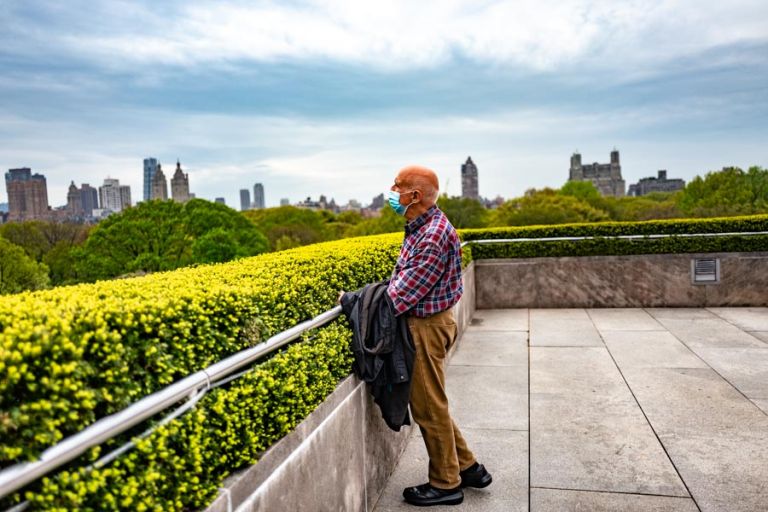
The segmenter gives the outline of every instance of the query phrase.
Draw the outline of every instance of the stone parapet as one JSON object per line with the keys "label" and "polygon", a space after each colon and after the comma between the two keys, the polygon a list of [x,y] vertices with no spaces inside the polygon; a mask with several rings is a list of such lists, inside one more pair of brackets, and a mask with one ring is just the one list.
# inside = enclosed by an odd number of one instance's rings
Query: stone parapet
{"label": "stone parapet", "polygon": [[[768,306],[768,252],[745,253],[665,254],[614,256],[558,257],[477,260],[475,264],[476,282],[476,308],[481,309],[506,308],[693,307],[730,306]],[[712,284],[693,284],[692,279],[692,261],[696,259],[717,259],[719,267],[719,282]]]}

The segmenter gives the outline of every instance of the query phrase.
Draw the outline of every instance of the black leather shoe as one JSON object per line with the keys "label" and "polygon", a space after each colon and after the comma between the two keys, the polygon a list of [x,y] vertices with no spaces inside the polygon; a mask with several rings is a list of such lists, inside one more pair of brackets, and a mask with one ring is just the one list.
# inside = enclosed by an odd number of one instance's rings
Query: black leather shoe
{"label": "black leather shoe", "polygon": [[492,477],[491,475],[482,464],[475,462],[473,465],[463,471],[460,471],[461,483],[461,487],[485,488],[492,483]]}
{"label": "black leather shoe", "polygon": [[427,483],[418,486],[405,488],[403,492],[403,496],[408,503],[418,506],[447,505],[456,505],[462,503],[464,495],[462,490],[458,487],[453,489],[442,489],[436,488]]}

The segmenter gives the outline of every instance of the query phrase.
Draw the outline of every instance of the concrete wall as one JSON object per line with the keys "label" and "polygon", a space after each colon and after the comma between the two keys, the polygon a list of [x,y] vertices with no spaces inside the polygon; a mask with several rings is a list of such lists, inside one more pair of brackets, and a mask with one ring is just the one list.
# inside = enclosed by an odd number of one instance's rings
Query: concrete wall
{"label": "concrete wall", "polygon": [[[558,257],[515,259],[493,259],[476,261],[476,307],[480,309],[507,308],[634,307],[768,306],[768,252],[747,253],[669,254],[647,255],[578,257]],[[691,262],[692,258],[720,258],[720,279],[719,284],[696,285],[691,283]]]}
{"label": "concrete wall", "polygon": [[[406,427],[397,432],[390,430],[384,422],[365,385],[353,375],[341,382],[335,391],[292,432],[266,451],[257,464],[228,478],[220,495],[208,508],[207,512],[248,511],[366,512],[372,510],[405,447],[412,427]],[[475,273],[473,262],[464,273],[465,294],[454,309],[460,335],[468,325],[474,312]]]}

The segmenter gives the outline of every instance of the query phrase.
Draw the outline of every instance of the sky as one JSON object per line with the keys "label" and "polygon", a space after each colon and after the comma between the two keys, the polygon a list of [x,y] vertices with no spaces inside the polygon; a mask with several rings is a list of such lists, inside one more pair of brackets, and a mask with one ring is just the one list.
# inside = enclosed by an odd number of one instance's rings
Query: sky
{"label": "sky", "polygon": [[[70,181],[98,186],[109,176],[131,186],[134,201],[142,197],[142,159],[155,156],[170,178],[178,158],[189,176],[191,192],[202,198],[224,197],[230,206],[239,207],[239,189],[263,183],[267,207],[323,194],[341,204],[355,198],[365,204],[390,186],[398,169],[413,163],[428,166],[438,173],[443,193],[461,195],[460,165],[471,155],[479,170],[479,193],[485,197],[516,197],[529,188],[560,187],[567,181],[570,155],[578,150],[584,163],[608,162],[611,149],[618,148],[626,186],[665,168],[670,178],[688,179],[727,166],[768,165],[768,2],[757,0],[586,1],[574,0],[462,1],[211,1],[1,0],[0,5],[0,169],[28,167],[47,176],[50,205],[64,205]],[[2,188],[0,202],[8,200]]]}

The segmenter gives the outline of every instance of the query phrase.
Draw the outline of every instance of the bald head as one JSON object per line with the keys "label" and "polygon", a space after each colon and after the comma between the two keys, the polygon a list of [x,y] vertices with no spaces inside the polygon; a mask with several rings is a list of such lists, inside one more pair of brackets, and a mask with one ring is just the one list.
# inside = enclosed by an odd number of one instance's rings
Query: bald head
{"label": "bald head", "polygon": [[420,166],[407,166],[400,170],[395,180],[395,185],[402,190],[408,190],[415,189],[422,192],[424,207],[428,207],[436,203],[439,191],[439,182],[436,173],[430,169]]}

